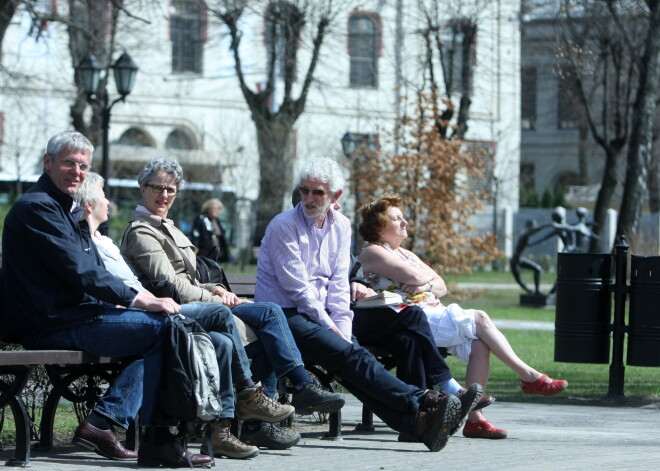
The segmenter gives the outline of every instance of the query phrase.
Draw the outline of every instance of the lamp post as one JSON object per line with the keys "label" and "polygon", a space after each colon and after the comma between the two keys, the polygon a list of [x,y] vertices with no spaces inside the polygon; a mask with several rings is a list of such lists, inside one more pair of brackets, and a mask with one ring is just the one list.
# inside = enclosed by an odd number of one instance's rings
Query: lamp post
{"label": "lamp post", "polygon": [[353,235],[354,247],[356,247],[359,239],[358,234],[358,211],[359,193],[358,170],[360,162],[362,156],[367,155],[372,155],[376,149],[376,136],[372,134],[351,133],[347,131],[341,139],[342,149],[345,156],[351,163],[352,189],[354,200],[354,214]]}
{"label": "lamp post", "polygon": [[117,91],[121,95],[116,99],[110,102],[107,90],[99,99],[98,88],[100,80],[100,74],[103,69],[95,56],[91,53],[86,54],[81,60],[76,68],[83,85],[84,90],[87,95],[87,102],[100,105],[102,113],[103,145],[101,176],[106,180],[107,186],[109,166],[109,130],[111,111],[112,107],[119,101],[124,101],[126,96],[132,91],[138,68],[128,53],[124,52],[112,66]]}

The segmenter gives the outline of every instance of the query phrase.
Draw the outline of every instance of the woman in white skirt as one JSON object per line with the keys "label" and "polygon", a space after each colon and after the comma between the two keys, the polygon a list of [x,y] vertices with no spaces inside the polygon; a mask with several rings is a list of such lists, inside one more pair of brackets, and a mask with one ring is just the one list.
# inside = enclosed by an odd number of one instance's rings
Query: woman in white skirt
{"label": "woman in white skirt", "polygon": [[[489,374],[491,352],[513,371],[520,378],[522,391],[531,394],[554,395],[564,390],[568,383],[564,380],[555,380],[529,366],[518,357],[505,337],[495,326],[488,315],[483,310],[463,309],[457,304],[443,305],[439,299],[447,294],[447,289],[442,277],[410,251],[399,246],[407,237],[407,223],[401,211],[402,201],[397,195],[387,195],[361,207],[362,222],[360,226],[360,234],[367,243],[358,258],[375,291],[396,291],[404,297],[404,304],[389,305],[393,310],[400,310],[411,304],[420,305],[426,313],[437,346],[446,348],[448,353],[468,363],[466,375],[466,384],[479,383],[486,387]],[[492,425],[479,410],[470,413],[462,434],[470,438],[485,438],[498,439],[507,437],[507,432]]]}

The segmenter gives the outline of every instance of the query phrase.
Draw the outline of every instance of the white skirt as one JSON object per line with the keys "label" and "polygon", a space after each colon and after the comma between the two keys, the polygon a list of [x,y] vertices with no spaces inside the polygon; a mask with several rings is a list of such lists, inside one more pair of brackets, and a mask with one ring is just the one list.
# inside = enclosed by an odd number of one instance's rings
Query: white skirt
{"label": "white skirt", "polygon": [[423,308],[428,320],[436,345],[447,349],[448,353],[466,362],[469,360],[472,340],[478,338],[476,334],[476,324],[474,318],[474,310],[470,309],[465,310],[457,304],[451,304],[447,306],[440,305],[436,306],[424,306]]}

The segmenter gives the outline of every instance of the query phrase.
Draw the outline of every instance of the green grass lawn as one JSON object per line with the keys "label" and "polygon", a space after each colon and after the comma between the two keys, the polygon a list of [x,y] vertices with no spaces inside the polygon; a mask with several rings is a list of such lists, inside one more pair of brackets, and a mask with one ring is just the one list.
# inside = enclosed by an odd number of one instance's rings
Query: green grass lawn
{"label": "green grass lawn", "polygon": [[[521,393],[517,377],[497,358],[491,355],[491,371],[488,392],[501,400],[527,402],[597,404],[614,404],[637,406],[651,403],[660,404],[660,367],[640,367],[626,366],[624,376],[624,398],[614,401],[606,398],[609,387],[610,364],[589,364],[554,362],[554,332],[544,331],[502,330],[521,359],[538,370],[552,377],[569,380],[569,387],[566,392],[554,397],[530,396]],[[554,321],[555,315],[554,308],[528,308],[519,305],[520,290],[486,291],[482,290],[471,293],[462,291],[458,297],[461,305],[467,308],[483,309],[494,319],[528,320],[537,321]],[[464,380],[466,363],[450,356],[447,361],[457,379]],[[456,301],[449,292],[447,302]]]}

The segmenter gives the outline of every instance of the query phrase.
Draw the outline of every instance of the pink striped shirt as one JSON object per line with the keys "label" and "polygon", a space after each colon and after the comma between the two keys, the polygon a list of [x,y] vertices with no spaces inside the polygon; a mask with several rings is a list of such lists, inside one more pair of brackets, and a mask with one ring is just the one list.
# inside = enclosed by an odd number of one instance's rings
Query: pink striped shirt
{"label": "pink striped shirt", "polygon": [[335,326],[346,336],[351,337],[353,313],[350,309],[350,291],[348,278],[350,259],[351,225],[346,217],[332,209],[328,211],[323,228],[318,228],[313,219],[305,216],[300,203],[295,208],[280,214],[273,219],[268,226],[259,251],[255,296],[255,302],[271,301],[285,308],[295,308],[322,326],[328,328]]}

